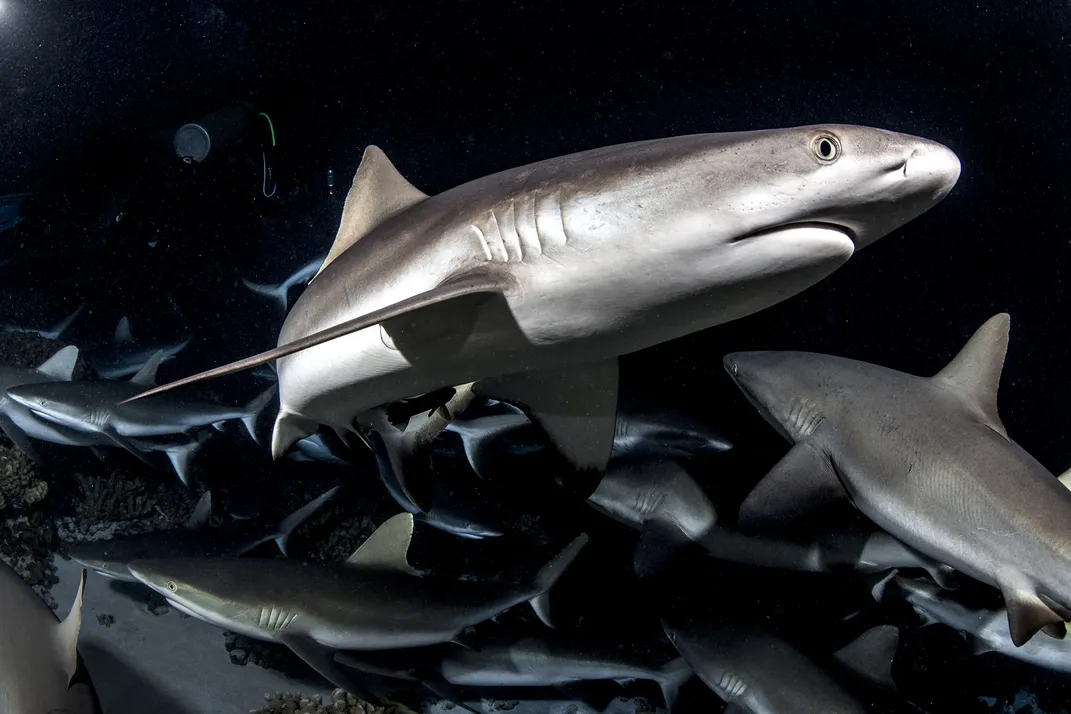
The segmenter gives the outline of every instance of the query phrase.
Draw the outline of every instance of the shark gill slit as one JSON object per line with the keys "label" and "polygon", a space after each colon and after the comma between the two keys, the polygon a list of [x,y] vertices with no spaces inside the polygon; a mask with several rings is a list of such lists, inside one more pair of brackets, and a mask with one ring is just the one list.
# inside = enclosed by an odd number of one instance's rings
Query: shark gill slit
{"label": "shark gill slit", "polygon": [[487,240],[482,230],[476,224],[471,224],[471,227],[479,240],[484,253],[485,259],[488,261],[492,261],[493,257]]}
{"label": "shark gill slit", "polygon": [[542,255],[542,247],[536,223],[536,213],[535,197],[529,193],[520,198],[520,203],[514,214],[515,228],[521,242],[523,255],[525,244],[527,244],[527,254]]}
{"label": "shark gill slit", "polygon": [[[496,218],[502,239],[507,255],[518,262],[523,262],[524,256],[523,246],[517,228],[516,213],[513,201],[511,201],[505,210],[502,220]],[[510,256],[511,252],[515,255]]]}
{"label": "shark gill slit", "polygon": [[493,209],[489,211],[489,219],[487,225],[487,236],[492,247],[498,249],[501,255],[498,258],[500,262],[509,263],[509,255],[505,245],[501,229],[496,215]]}

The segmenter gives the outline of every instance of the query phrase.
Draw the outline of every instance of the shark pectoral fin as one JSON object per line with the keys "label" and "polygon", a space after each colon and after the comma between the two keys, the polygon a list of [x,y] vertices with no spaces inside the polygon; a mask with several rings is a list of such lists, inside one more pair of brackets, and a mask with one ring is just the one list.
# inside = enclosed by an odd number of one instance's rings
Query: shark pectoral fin
{"label": "shark pectoral fin", "polygon": [[1010,317],[1006,312],[992,317],[978,329],[952,361],[934,377],[933,381],[940,383],[953,391],[981,416],[988,425],[1006,437],[1008,437],[997,410],[997,391],[1009,341]]}
{"label": "shark pectoral fin", "polygon": [[80,581],[76,596],[67,617],[57,626],[54,632],[54,644],[69,678],[68,687],[75,676],[78,666],[78,654],[77,647],[82,618],[81,612],[87,575],[87,571],[83,568],[80,572]]}
{"label": "shark pectoral fin", "polygon": [[889,625],[881,625],[868,630],[833,655],[839,663],[864,678],[879,685],[895,689],[896,685],[892,678],[892,665],[899,642],[899,632],[896,627]]}
{"label": "shark pectoral fin", "polygon": [[77,362],[79,351],[76,346],[71,345],[61,349],[36,369],[40,373],[61,381],[71,381],[74,369]]}
{"label": "shark pectoral fin", "polygon": [[155,468],[159,468],[159,466],[146,456],[146,454],[137,448],[128,440],[122,436],[112,428],[106,428],[100,431],[117,445],[129,452],[143,462]]}
{"label": "shark pectoral fin", "polygon": [[146,362],[131,379],[129,383],[144,387],[152,387],[156,381],[156,374],[160,365],[164,361],[165,355],[165,350],[157,350]]}
{"label": "shark pectoral fin", "polygon": [[658,672],[657,681],[662,691],[667,712],[672,712],[678,698],[680,688],[694,676],[694,671],[683,657],[678,657],[660,668]]}
{"label": "shark pectoral fin", "polygon": [[1063,618],[1043,602],[1034,591],[1005,582],[1000,582],[1000,588],[1004,596],[1008,617],[1009,629],[1014,646],[1020,647],[1032,638],[1036,633],[1047,625],[1063,622]]}
{"label": "shark pectoral fin", "polygon": [[278,460],[284,456],[291,446],[300,440],[315,433],[318,429],[318,423],[311,419],[281,410],[277,416],[274,424],[271,447],[273,459]]}
{"label": "shark pectoral fin", "polygon": [[771,470],[746,497],[740,509],[738,523],[743,529],[757,529],[780,524],[806,515],[828,503],[847,496],[827,456],[809,443],[796,444]]}
{"label": "shark pectoral fin", "polygon": [[534,583],[536,594],[529,602],[534,612],[545,625],[553,629],[556,627],[551,616],[550,593],[556,583],[576,558],[588,540],[588,536],[585,532],[578,536],[556,556],[539,570]]}
{"label": "shark pectoral fin", "polygon": [[722,714],[750,714],[749,710],[738,704],[734,702],[730,702],[722,712]]}
{"label": "shark pectoral fin", "polygon": [[399,513],[386,521],[346,560],[346,565],[355,567],[379,569],[397,570],[412,575],[419,575],[408,562],[407,556],[412,537],[414,526],[413,514],[408,513]]}
{"label": "shark pectoral fin", "polygon": [[183,486],[189,487],[190,469],[194,459],[208,440],[210,432],[199,434],[193,434],[187,443],[170,447],[164,450]]}
{"label": "shark pectoral fin", "polygon": [[1069,469],[1061,474],[1058,479],[1063,486],[1071,490],[1071,469]]}
{"label": "shark pectoral fin", "polygon": [[211,490],[206,490],[201,497],[195,507],[193,512],[187,522],[185,527],[193,530],[205,528],[209,525],[212,515],[212,505]]}
{"label": "shark pectoral fin", "polygon": [[652,519],[644,523],[634,554],[634,569],[638,577],[642,580],[654,578],[660,573],[673,556],[692,542],[682,530],[674,524],[662,520]]}
{"label": "shark pectoral fin", "polygon": [[0,413],[0,429],[16,447],[34,462],[41,463],[41,459],[39,455],[28,436],[6,414]]}
{"label": "shark pectoral fin", "polygon": [[[121,404],[175,389],[179,387],[235,373],[261,365],[358,331],[405,316],[411,318],[412,314],[426,308],[467,296],[478,295],[503,295],[510,285],[502,278],[494,275],[474,274],[464,276],[444,283],[437,287],[402,300],[396,303],[351,319],[264,352],[151,389],[124,400]],[[452,325],[438,325],[445,334],[465,339]],[[417,333],[412,340],[419,342],[424,336]],[[437,317],[426,322],[443,322]],[[312,431],[298,437],[308,436]]]}
{"label": "shark pectoral fin", "polygon": [[334,650],[323,645],[310,638],[297,635],[283,634],[278,639],[317,672],[335,686],[344,690],[371,703],[376,703],[379,699],[369,691],[375,688],[367,683],[367,678],[356,670],[339,666],[334,659]]}
{"label": "shark pectoral fin", "polygon": [[374,145],[369,145],[365,150],[345,201],[339,228],[332,246],[313,279],[346,250],[386,220],[427,199],[427,195],[415,188],[396,169],[381,149]]}
{"label": "shark pectoral fin", "polygon": [[289,537],[293,531],[319,509],[337,493],[340,487],[336,486],[325,492],[282,520],[277,528],[274,540],[283,556],[288,558],[287,546]]}
{"label": "shark pectoral fin", "polygon": [[495,399],[521,407],[529,417],[545,431],[562,455],[578,470],[604,473],[610,458],[616,432],[619,379],[618,359],[614,358],[594,363],[570,365],[562,369],[532,371],[481,380],[472,387],[479,396]]}

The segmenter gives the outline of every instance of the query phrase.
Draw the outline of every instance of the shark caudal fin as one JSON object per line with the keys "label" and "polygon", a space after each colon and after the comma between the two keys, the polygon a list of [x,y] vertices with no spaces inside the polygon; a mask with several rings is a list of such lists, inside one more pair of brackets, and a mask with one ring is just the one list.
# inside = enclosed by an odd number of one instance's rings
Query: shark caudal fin
{"label": "shark caudal fin", "polygon": [[275,303],[283,314],[286,313],[288,305],[288,292],[290,285],[286,282],[278,284],[261,284],[255,283],[243,278],[242,282],[245,287],[254,293],[270,300]]}
{"label": "shark caudal fin", "polygon": [[543,623],[552,628],[556,627],[551,619],[549,594],[552,588],[576,558],[588,541],[589,537],[585,532],[578,536],[556,556],[539,570],[536,575],[534,584],[538,594],[529,600],[533,610]]}
{"label": "shark caudal fin", "polygon": [[242,422],[252,439],[259,445],[261,442],[256,432],[256,423],[261,413],[271,402],[278,388],[278,384],[273,384],[258,396],[247,404],[245,408],[245,414],[241,419]]}
{"label": "shark caudal fin", "polygon": [[284,557],[289,557],[287,550],[288,539],[293,531],[326,503],[335,496],[340,487],[336,486],[325,492],[282,520],[279,524],[274,540]]}

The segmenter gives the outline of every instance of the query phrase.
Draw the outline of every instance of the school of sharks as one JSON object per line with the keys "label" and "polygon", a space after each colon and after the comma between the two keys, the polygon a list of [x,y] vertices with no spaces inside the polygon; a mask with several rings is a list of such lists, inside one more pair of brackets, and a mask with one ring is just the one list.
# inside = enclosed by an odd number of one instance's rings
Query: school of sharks
{"label": "school of sharks", "polygon": [[[0,431],[31,459],[42,442],[103,452],[117,448],[196,486],[195,461],[208,438],[250,439],[279,458],[327,461],[351,469],[354,455],[372,456],[396,510],[344,561],[322,565],[289,557],[289,534],[339,495],[337,487],[323,492],[277,524],[246,520],[211,527],[212,493],[206,490],[186,528],[72,544],[71,556],[85,567],[76,600],[60,622],[9,568],[0,567],[0,710],[14,714],[95,711],[90,681],[77,671],[82,592],[101,577],[143,584],[187,615],[250,638],[284,645],[332,684],[374,703],[388,699],[402,683],[471,711],[485,711],[481,691],[638,682],[655,686],[651,706],[672,712],[681,688],[695,678],[722,700],[730,714],[867,712],[869,700],[901,698],[893,674],[901,631],[881,618],[888,607],[910,606],[920,625],[941,624],[965,635],[979,652],[994,651],[1036,667],[1071,673],[1065,621],[1071,620],[1071,477],[1057,478],[1014,441],[997,413],[997,391],[1011,332],[1011,316],[998,313],[980,326],[937,375],[913,375],[835,355],[800,352],[738,352],[710,357],[790,448],[729,513],[717,512],[690,461],[734,446],[704,421],[657,400],[637,398],[621,385],[618,358],[750,315],[797,295],[847,265],[852,255],[938,205],[954,189],[962,168],[954,151],[933,141],[877,128],[832,124],[670,137],[598,148],[495,173],[430,197],[404,178],[380,148],[368,145],[349,190],[334,241],[279,285],[244,284],[285,314],[275,349],[158,386],[156,370],[190,341],[137,350],[127,320],[117,326],[114,353],[86,355],[67,345],[35,369],[0,368]],[[864,614],[838,623],[856,631],[820,652],[730,608],[698,611],[669,596],[668,582],[697,563],[840,578],[869,595]],[[540,506],[561,516],[534,548],[539,560],[522,578],[451,577],[446,562],[418,568],[409,551],[436,530],[460,551],[510,537],[515,524],[497,516],[485,495],[522,479],[520,465],[534,463],[550,477],[526,488],[551,492]],[[648,627],[623,628],[617,640],[585,634],[584,614],[558,592],[601,534],[568,525],[573,505],[624,527],[610,546],[627,555],[637,589],[649,594]],[[234,406],[198,395],[206,382],[254,369],[268,386]],[[956,598],[967,582],[1000,596],[1004,608],[977,610]],[[478,487],[456,489],[456,469],[440,467],[449,451]],[[870,525],[861,533],[832,516],[847,504]],[[664,647],[657,656],[633,640],[651,630]],[[692,599],[716,598],[705,577],[694,577]],[[95,379],[71,379],[80,357],[94,366]],[[57,338],[78,312],[40,335]],[[276,412],[270,435],[257,424]],[[508,615],[529,608],[521,626]]]}

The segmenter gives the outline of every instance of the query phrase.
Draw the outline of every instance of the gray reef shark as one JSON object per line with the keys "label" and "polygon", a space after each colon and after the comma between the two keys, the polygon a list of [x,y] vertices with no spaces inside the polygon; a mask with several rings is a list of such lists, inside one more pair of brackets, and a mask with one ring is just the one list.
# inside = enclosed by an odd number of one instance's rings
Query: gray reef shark
{"label": "gray reef shark", "polygon": [[10,399],[5,390],[16,386],[33,383],[71,380],[78,357],[78,347],[69,346],[59,350],[36,369],[0,366],[0,430],[24,453],[35,460],[40,460],[28,437],[52,442],[83,445],[79,435],[57,425],[35,418],[28,408]]}
{"label": "gray reef shark", "polygon": [[891,595],[902,599],[909,603],[926,624],[943,624],[968,636],[974,654],[994,652],[1034,665],[1058,672],[1071,673],[1071,642],[1066,634],[1062,637],[1036,637],[1017,647],[1012,639],[1006,612],[1002,610],[976,610],[968,608],[945,595],[938,586],[900,577],[894,574],[874,587],[875,598],[883,602]]}
{"label": "gray reef shark", "polygon": [[407,554],[413,531],[413,515],[404,512],[388,520],[343,564],[328,566],[276,559],[183,558],[135,561],[129,567],[130,573],[185,613],[252,638],[283,643],[331,681],[344,688],[361,690],[333,662],[334,649],[396,649],[455,641],[466,628],[487,620],[515,605],[529,600],[537,613],[547,622],[547,593],[586,543],[586,535],[579,536],[538,572],[531,583],[519,586],[479,581],[445,581],[420,578],[408,563]]}
{"label": "gray reef shark", "polygon": [[481,639],[479,650],[453,645],[435,649],[376,652],[338,652],[334,658],[341,664],[382,676],[421,681],[432,691],[453,701],[460,699],[452,690],[452,686],[491,687],[527,687],[560,686],[595,680],[611,680],[626,684],[634,680],[651,680],[659,683],[668,710],[672,710],[681,686],[693,676],[693,671],[683,658],[658,658],[647,653],[645,643],[608,643],[603,640],[551,633],[539,636],[500,635],[489,641]]}
{"label": "gray reef shark", "polygon": [[282,314],[286,313],[288,305],[288,299],[289,291],[292,287],[305,284],[315,276],[327,255],[320,255],[305,264],[279,284],[258,284],[243,278],[242,282],[245,287],[256,294],[266,297],[277,304]]}
{"label": "gray reef shark", "polygon": [[7,714],[38,714],[56,712],[67,714],[93,714],[96,710],[96,702],[90,685],[75,680],[79,663],[77,647],[82,618],[81,609],[86,573],[82,571],[78,592],[67,617],[61,622],[19,575],[0,562],[0,669],[0,710]]}
{"label": "gray reef shark", "polygon": [[129,318],[125,316],[119,320],[111,344],[86,351],[86,359],[98,376],[104,379],[119,379],[133,375],[139,371],[157,351],[162,352],[161,362],[171,360],[189,344],[191,336],[176,339],[164,344],[135,339],[132,334]]}
{"label": "gray reef shark", "polygon": [[274,384],[244,407],[233,407],[195,399],[170,397],[126,404],[120,402],[154,384],[156,370],[164,355],[159,350],[129,382],[98,381],[48,382],[16,386],[7,390],[8,398],[31,411],[35,417],[77,431],[104,436],[116,444],[141,457],[140,451],[130,440],[187,435],[202,427],[217,426],[229,420],[240,419],[251,436],[256,440],[255,422],[259,414],[269,403],[276,389]]}
{"label": "gray reef shark", "polygon": [[[950,192],[961,174],[959,158],[944,145],[912,136],[852,125],[824,125],[771,130],[680,136],[598,148],[499,172],[429,197],[405,180],[377,147],[367,147],[348,195],[336,238],[321,268],[289,312],[274,349],[152,390],[145,395],[277,360],[281,403],[271,443],[275,458],[323,424],[345,434],[371,410],[395,400],[477,380],[478,393],[525,407],[576,469],[604,470],[613,444],[618,385],[617,357],[760,311],[798,293],[834,272],[856,252],[934,206]],[[418,490],[399,472],[403,487],[411,496]]]}
{"label": "gray reef shark", "polygon": [[861,512],[904,544],[971,577],[999,588],[1005,597],[1012,641],[1021,646],[1042,628],[1053,634],[1063,634],[1063,621],[1071,618],[1071,493],[1050,472],[1008,436],[997,411],[997,390],[1008,344],[1010,316],[999,313],[978,329],[958,355],[933,378],[915,376],[851,359],[804,352],[754,352],[729,354],[723,361],[731,376],[764,417],[795,445],[746,498],[740,510],[740,526],[751,529],[802,515],[825,503],[847,496]]}
{"label": "gray reef shark", "polygon": [[36,328],[13,324],[4,324],[0,325],[0,329],[6,332],[12,332],[36,334],[46,339],[58,340],[60,337],[83,311],[86,308],[84,303],[69,315],[51,327],[45,328]]}
{"label": "gray reef shark", "polygon": [[243,520],[227,527],[210,527],[211,511],[211,491],[205,491],[185,527],[124,536],[103,540],[79,542],[70,546],[69,554],[72,559],[104,577],[131,582],[140,582],[129,572],[129,564],[136,560],[198,556],[203,557],[240,557],[267,541],[274,541],[283,555],[288,556],[287,545],[290,534],[335,495],[339,487],[334,487],[277,523],[266,523],[260,520]]}
{"label": "gray reef shark", "polygon": [[[726,703],[725,714],[863,714],[868,710],[840,686],[830,674],[786,641],[762,627],[744,622],[699,623],[667,618],[663,623],[666,634],[700,679]],[[891,666],[898,642],[898,633],[894,627],[881,626],[865,633],[835,655],[841,664],[878,683],[892,685]]]}

